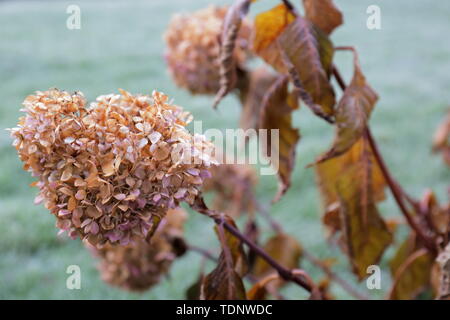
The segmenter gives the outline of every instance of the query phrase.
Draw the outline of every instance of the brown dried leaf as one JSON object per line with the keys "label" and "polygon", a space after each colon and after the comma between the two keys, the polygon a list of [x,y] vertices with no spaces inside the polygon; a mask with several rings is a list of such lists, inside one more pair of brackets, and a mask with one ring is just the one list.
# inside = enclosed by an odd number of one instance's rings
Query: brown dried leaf
{"label": "brown dried leaf", "polygon": [[[326,35],[320,30],[316,28],[307,20],[298,15],[294,20],[288,8],[283,4],[272,9],[257,16],[255,20],[255,30],[253,51],[280,72],[287,74],[288,70],[281,54],[283,50],[297,72],[304,88],[312,98],[313,102],[321,107],[321,113],[325,116],[330,118],[333,114],[333,109],[335,102],[335,98],[333,89],[329,81],[329,75],[331,71],[331,65],[333,53],[333,48],[332,44]],[[267,32],[270,28],[271,32]]]}
{"label": "brown dried leaf", "polygon": [[343,18],[342,14],[338,8],[333,4],[332,0],[303,0],[306,18],[315,24],[315,25],[328,34],[329,34],[337,27],[343,24]]}
{"label": "brown dried leaf", "polygon": [[[270,159],[272,165],[277,172],[279,180],[279,187],[278,192],[273,201],[278,201],[290,186],[290,180],[295,162],[295,149],[300,138],[298,130],[292,127],[292,111],[296,108],[289,103],[288,82],[287,77],[281,75],[267,92],[262,102],[263,106],[261,112],[261,129],[267,129],[267,142],[263,149],[264,155]],[[272,130],[278,129],[278,140],[274,139]]]}
{"label": "brown dried leaf", "polygon": [[[337,182],[356,166],[360,167],[363,166],[370,170],[370,175],[366,178],[369,183],[366,187],[372,190],[373,200],[377,202],[385,199],[384,189],[386,185],[383,175],[365,139],[361,138],[358,142],[354,144],[352,148],[342,155],[325,162],[316,165],[317,182],[321,193],[323,203],[325,208],[338,205],[339,199],[337,187]],[[363,183],[359,180],[356,180],[355,183]]]}
{"label": "brown dried leaf", "polygon": [[226,95],[229,91],[233,89],[236,83],[236,62],[233,54],[240,27],[241,27],[242,21],[248,12],[251,0],[237,0],[229,9],[225,18],[221,38],[221,43],[219,59],[220,67],[220,88],[214,100],[213,107],[216,108],[220,102]]}
{"label": "brown dried leaf", "polygon": [[392,236],[386,224],[379,215],[375,205],[377,201],[384,199],[384,191],[385,183],[382,173],[375,161],[370,147],[365,139],[361,138],[352,148],[342,155],[317,165],[316,169],[319,187],[323,198],[324,206],[327,210],[338,210],[340,219],[340,225],[342,236],[341,242],[344,246],[344,250],[349,257],[355,274],[361,279],[367,275],[366,269],[369,265],[376,264],[386,248],[392,242]]}
{"label": "brown dried leaf", "polygon": [[[343,239],[346,245],[346,251],[350,258],[354,273],[361,279],[367,276],[367,267],[374,264],[377,264],[388,245],[392,242],[392,235],[383,219],[381,218],[375,205],[370,199],[370,194],[364,195],[366,191],[353,189],[353,187],[348,187],[348,184],[353,184],[353,181],[348,181],[339,187],[341,200],[340,201],[340,214],[343,221]],[[364,203],[363,197],[367,197],[367,203]]]}
{"label": "brown dried leaf", "polygon": [[[247,271],[247,264],[245,254],[242,247],[241,241],[224,229],[221,224],[215,228],[218,235],[222,246],[222,250],[217,267],[209,274],[205,277],[202,283],[200,297],[203,300],[246,300],[245,288],[241,278]],[[227,222],[235,227],[237,227],[231,218],[226,218]]]}
{"label": "brown dried leaf", "polygon": [[234,269],[229,269],[223,261],[221,261],[215,270],[206,276],[202,283],[200,294],[200,300],[246,300],[246,295],[245,288],[241,278]]}
{"label": "brown dried leaf", "polygon": [[366,127],[371,113],[378,98],[378,96],[372,88],[368,85],[360,67],[356,53],[355,52],[354,63],[354,73],[352,81],[345,91],[335,111],[335,120],[337,128],[336,136],[332,148],[319,158],[318,163],[340,155],[344,153],[352,147],[361,137]]}
{"label": "brown dried leaf", "polygon": [[[248,271],[248,266],[246,256],[241,241],[235,236],[228,231],[224,229],[223,232],[223,238],[221,234],[220,226],[215,226],[215,230],[221,242],[222,247],[222,251],[221,255],[218,259],[225,259],[227,255],[226,252],[227,250],[230,254],[231,258],[231,263],[234,269],[240,276],[244,276]],[[237,227],[233,219],[229,217],[225,217],[226,221],[231,225],[237,229]]]}
{"label": "brown dried leaf", "polygon": [[389,294],[389,299],[398,300],[406,300],[413,299],[425,289],[429,286],[430,280],[430,275],[433,262],[433,257],[426,249],[422,248],[410,255],[398,269],[395,275],[393,286]]}

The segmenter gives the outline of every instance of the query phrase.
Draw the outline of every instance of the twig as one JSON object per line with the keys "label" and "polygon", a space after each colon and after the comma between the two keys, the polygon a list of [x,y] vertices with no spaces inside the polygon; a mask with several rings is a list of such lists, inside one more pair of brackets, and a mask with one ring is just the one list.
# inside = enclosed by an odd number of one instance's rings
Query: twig
{"label": "twig", "polygon": [[302,253],[306,259],[316,266],[317,266],[330,278],[341,286],[345,290],[351,295],[360,300],[369,300],[368,296],[360,292],[331,270],[329,266],[328,266],[304,249],[303,249]]}
{"label": "twig", "polygon": [[218,260],[210,251],[206,250],[206,249],[191,245],[187,245],[187,249],[200,254],[206,258],[212,261],[217,262]]}
{"label": "twig", "polygon": [[229,232],[236,237],[250,248],[254,252],[260,256],[264,260],[277,271],[281,278],[287,281],[291,281],[297,284],[309,292],[315,294],[314,289],[309,282],[302,277],[294,274],[292,270],[288,269],[281,265],[276,261],[269,255],[260,247],[255,244],[237,229],[233,226],[228,223],[223,217],[224,215],[208,208],[205,204],[202,198],[197,198],[195,203],[191,207],[198,212],[203,214],[213,219],[217,225],[222,225]]}

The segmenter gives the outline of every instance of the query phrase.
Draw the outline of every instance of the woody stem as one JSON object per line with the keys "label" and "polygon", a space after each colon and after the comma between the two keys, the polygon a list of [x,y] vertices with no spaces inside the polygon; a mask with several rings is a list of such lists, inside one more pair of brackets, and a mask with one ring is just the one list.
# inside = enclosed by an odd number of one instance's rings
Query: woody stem
{"label": "woody stem", "polygon": [[198,212],[203,214],[213,219],[217,225],[221,225],[229,232],[243,243],[248,246],[250,250],[251,250],[258,255],[263,259],[272,267],[277,271],[281,278],[287,281],[291,281],[297,284],[309,292],[313,294],[317,294],[315,288],[306,280],[302,277],[294,274],[292,270],[288,269],[281,265],[275,260],[263,249],[251,241],[248,237],[243,234],[236,228],[227,222],[223,217],[224,215],[216,212],[207,208],[202,199],[197,200],[201,203],[191,206],[191,207]]}

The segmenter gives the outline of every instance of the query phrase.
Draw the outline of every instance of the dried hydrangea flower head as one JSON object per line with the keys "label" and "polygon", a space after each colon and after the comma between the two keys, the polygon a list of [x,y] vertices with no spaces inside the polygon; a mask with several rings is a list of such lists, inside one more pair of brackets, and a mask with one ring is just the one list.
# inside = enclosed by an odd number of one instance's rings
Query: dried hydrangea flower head
{"label": "dried hydrangea flower head", "polygon": [[183,225],[187,216],[185,211],[181,209],[168,210],[165,220],[159,226],[150,242],[143,240],[124,246],[117,246],[107,245],[100,249],[93,247],[90,248],[94,255],[99,258],[100,262],[98,266],[102,279],[109,284],[133,291],[141,291],[149,289],[150,287],[159,282],[161,276],[167,273],[174,259],[185,251],[179,251],[179,244],[182,240],[183,232]]}
{"label": "dried hydrangea flower head", "polygon": [[149,237],[168,209],[177,207],[182,200],[191,203],[198,194],[204,178],[209,176],[208,168],[216,163],[212,157],[213,147],[202,135],[191,135],[185,127],[192,117],[180,107],[168,103],[168,97],[156,91],[152,96],[142,95],[134,96],[122,90],[117,94],[100,96],[87,109],[85,99],[81,93],[72,94],[55,89],[28,96],[24,102],[26,116],[20,119],[18,127],[10,130],[20,158],[24,163],[24,169],[30,171],[38,180],[35,184],[41,189],[35,203],[44,201],[46,206],[57,219],[57,227],[74,238],[78,236],[92,244],[119,243],[123,245]]}
{"label": "dried hydrangea flower head", "polygon": [[[170,74],[177,85],[188,90],[194,94],[216,94],[220,87],[219,61],[220,47],[219,39],[222,31],[222,27],[228,8],[222,7],[210,6],[206,8],[190,14],[178,14],[173,16],[165,33],[164,37],[167,47],[165,56],[169,69]],[[249,56],[249,40],[251,32],[250,24],[244,19],[237,40],[234,55],[238,65],[242,67]]]}

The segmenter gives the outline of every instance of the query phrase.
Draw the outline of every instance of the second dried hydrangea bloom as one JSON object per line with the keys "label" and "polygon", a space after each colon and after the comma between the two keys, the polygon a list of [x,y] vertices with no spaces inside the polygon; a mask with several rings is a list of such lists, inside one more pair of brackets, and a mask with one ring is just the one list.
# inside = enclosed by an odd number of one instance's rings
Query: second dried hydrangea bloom
{"label": "second dried hydrangea bloom", "polygon": [[158,283],[162,275],[166,274],[175,258],[183,254],[185,250],[185,245],[183,241],[183,225],[187,216],[186,212],[181,209],[169,210],[165,219],[159,226],[155,234],[150,243],[146,240],[142,240],[126,246],[115,246],[107,245],[100,249],[94,248],[90,248],[93,253],[99,260],[98,268],[104,281],[115,286],[132,291],[143,291]]}
{"label": "second dried hydrangea bloom", "polygon": [[[164,36],[167,47],[165,56],[169,69],[171,75],[177,85],[188,90],[194,94],[216,94],[220,87],[219,61],[220,47],[219,39],[222,31],[222,27],[227,11],[228,7],[219,7],[212,6],[189,14],[177,14],[172,18]],[[234,54],[239,68],[242,67],[249,56],[249,41],[251,30],[250,24],[244,20],[239,33]]]}
{"label": "second dried hydrangea bloom", "polygon": [[20,119],[18,127],[11,130],[15,146],[24,165],[24,169],[32,172],[33,176],[38,177],[36,184],[40,190],[35,202],[44,201],[46,206],[57,219],[57,227],[74,237],[78,236],[92,244],[102,245],[106,243],[126,245],[149,236],[169,208],[175,208],[181,200],[191,203],[198,194],[204,178],[209,175],[208,168],[216,162],[212,159],[213,147],[203,136],[191,135],[185,127],[191,116],[180,107],[168,103],[168,97],[156,91],[152,96],[140,95],[134,96],[127,92],[101,96],[88,109],[82,93],[71,94],[55,89],[28,96],[24,103],[26,115]]}

